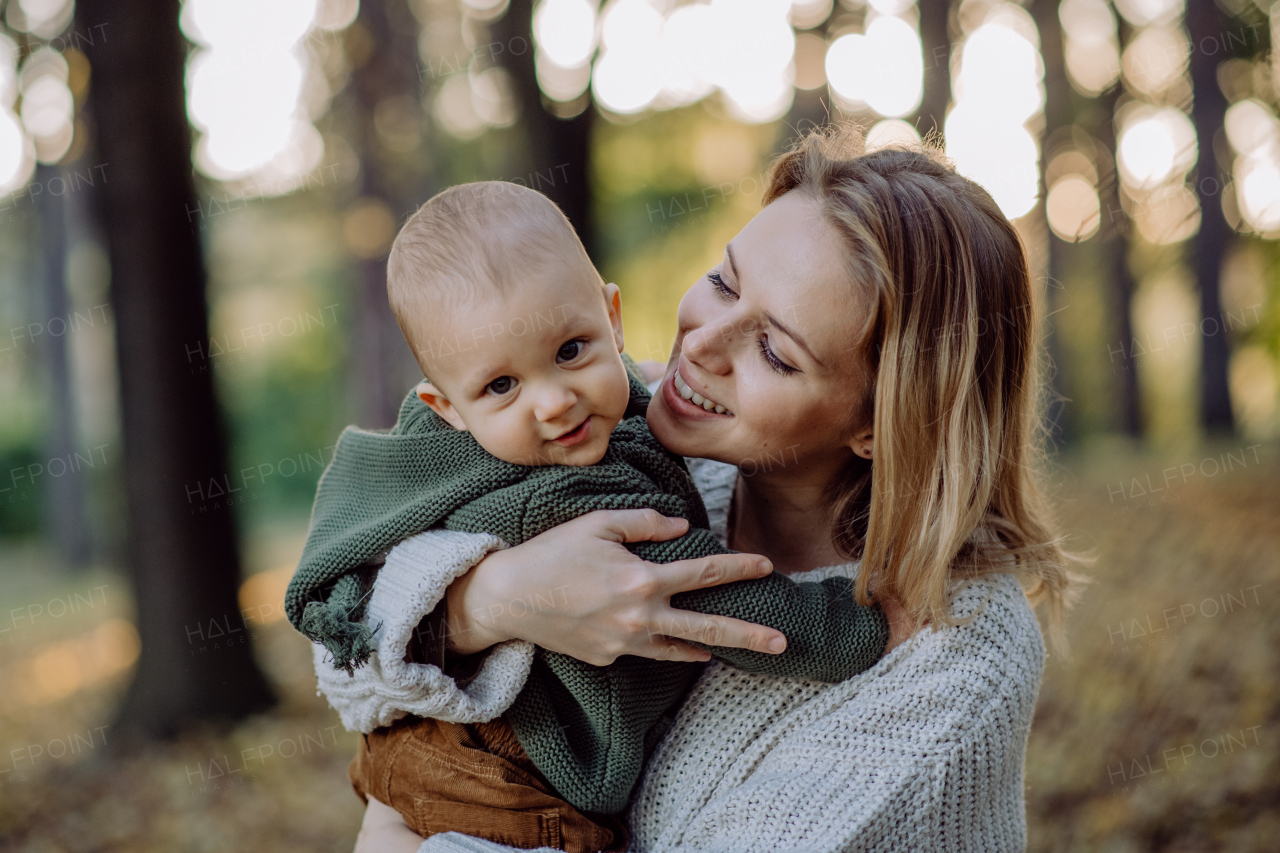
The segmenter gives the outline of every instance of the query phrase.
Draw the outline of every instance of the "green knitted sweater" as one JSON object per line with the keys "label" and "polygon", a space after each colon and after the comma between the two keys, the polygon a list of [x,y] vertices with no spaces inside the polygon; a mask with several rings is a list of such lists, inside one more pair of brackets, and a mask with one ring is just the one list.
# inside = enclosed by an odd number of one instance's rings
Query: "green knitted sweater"
{"label": "green knitted sweater", "polygon": [[[598,509],[648,508],[690,520],[690,532],[677,540],[627,545],[645,560],[662,563],[728,552],[708,529],[706,512],[682,459],[665,450],[649,432],[644,415],[650,395],[636,376],[631,375],[632,399],[603,459],[594,466],[518,466],[491,457],[468,432],[455,431],[411,393],[403,403],[396,425],[387,433],[346,428],[320,482],[305,550],[284,601],[292,625],[333,652],[336,666],[349,668],[364,662],[372,648],[368,628],[360,622],[366,590],[358,569],[402,540],[431,527],[496,535],[514,546],[564,521]],[[647,754],[702,667],[625,656],[602,668],[538,648],[527,683],[505,716],[533,763],[562,797],[584,812],[617,813],[624,808]],[[799,584],[776,572],[764,578],[673,595],[673,607],[728,616],[775,627],[788,637],[788,649],[779,656],[720,647],[709,649],[717,659],[748,672],[838,682],[867,669],[881,657],[889,635],[882,610],[857,606],[847,578]]]}

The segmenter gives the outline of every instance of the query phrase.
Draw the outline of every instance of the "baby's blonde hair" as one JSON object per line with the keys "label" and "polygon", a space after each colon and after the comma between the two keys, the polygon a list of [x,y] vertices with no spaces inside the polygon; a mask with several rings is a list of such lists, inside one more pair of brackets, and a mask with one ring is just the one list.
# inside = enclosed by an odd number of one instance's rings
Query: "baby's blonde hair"
{"label": "baby's blonde hair", "polygon": [[1079,559],[1066,553],[1037,477],[1042,445],[1037,414],[1037,300],[1020,236],[984,189],[956,172],[939,154],[919,146],[865,152],[861,129],[847,124],[807,135],[772,165],[764,203],[796,190],[816,200],[838,237],[865,318],[852,343],[859,356],[865,396],[849,415],[851,429],[873,427],[874,462],[853,456],[833,488],[835,543],[848,556],[862,558],[856,593],[861,603],[883,596],[895,596],[916,619],[940,626],[957,622],[949,613],[949,596],[956,580],[994,572],[1015,572],[1029,581],[1028,595],[1048,604],[1051,637],[1063,650],[1062,617],[1078,580],[1069,567]]}
{"label": "baby's blonde hair", "polygon": [[421,341],[423,319],[467,303],[488,288],[504,294],[517,285],[523,275],[552,266],[571,267],[579,265],[599,282],[599,277],[573,227],[556,205],[542,193],[509,182],[489,181],[451,186],[431,198],[407,220],[393,243],[388,260],[387,281],[389,303],[401,330],[426,374],[428,370],[425,355],[431,349]]}

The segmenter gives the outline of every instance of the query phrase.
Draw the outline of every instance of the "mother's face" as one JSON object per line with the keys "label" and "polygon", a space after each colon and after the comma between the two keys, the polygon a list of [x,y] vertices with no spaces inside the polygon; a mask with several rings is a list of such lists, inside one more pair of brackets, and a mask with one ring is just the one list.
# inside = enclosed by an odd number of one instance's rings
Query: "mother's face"
{"label": "mother's face", "polygon": [[853,413],[861,397],[863,379],[852,347],[866,310],[843,264],[838,234],[822,219],[817,201],[793,191],[764,208],[727,246],[722,262],[692,286],[680,302],[676,342],[662,384],[648,410],[648,422],[655,436],[668,448],[685,456],[710,458],[740,466],[748,473],[778,470],[827,477],[853,452],[870,457],[870,431],[853,423]]}

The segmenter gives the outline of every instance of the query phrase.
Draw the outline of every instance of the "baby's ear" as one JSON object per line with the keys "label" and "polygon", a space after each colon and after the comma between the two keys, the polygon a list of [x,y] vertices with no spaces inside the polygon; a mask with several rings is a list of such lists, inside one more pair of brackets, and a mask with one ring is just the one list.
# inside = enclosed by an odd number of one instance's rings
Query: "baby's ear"
{"label": "baby's ear", "polygon": [[439,416],[456,429],[463,431],[469,430],[464,421],[448,399],[430,382],[423,380],[415,389],[418,397]]}
{"label": "baby's ear", "polygon": [[605,286],[605,293],[607,309],[619,354],[624,350],[624,343],[621,313],[620,289],[616,284],[610,283]]}

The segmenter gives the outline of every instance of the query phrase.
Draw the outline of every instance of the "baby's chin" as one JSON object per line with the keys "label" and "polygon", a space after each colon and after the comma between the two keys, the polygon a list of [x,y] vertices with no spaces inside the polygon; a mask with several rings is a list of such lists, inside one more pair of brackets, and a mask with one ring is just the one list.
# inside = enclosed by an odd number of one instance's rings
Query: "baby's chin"
{"label": "baby's chin", "polygon": [[560,465],[578,467],[594,465],[600,462],[606,454],[609,446],[609,437],[618,421],[604,420],[599,416],[593,416],[591,425],[592,433],[586,440],[566,448],[554,442],[543,442],[536,446],[531,446],[520,451],[494,455],[512,464],[528,466],[543,466]]}

